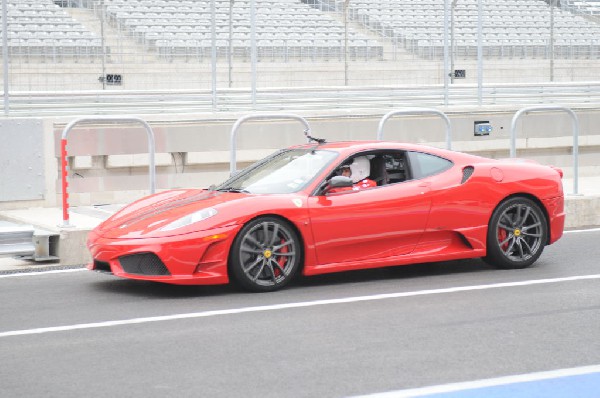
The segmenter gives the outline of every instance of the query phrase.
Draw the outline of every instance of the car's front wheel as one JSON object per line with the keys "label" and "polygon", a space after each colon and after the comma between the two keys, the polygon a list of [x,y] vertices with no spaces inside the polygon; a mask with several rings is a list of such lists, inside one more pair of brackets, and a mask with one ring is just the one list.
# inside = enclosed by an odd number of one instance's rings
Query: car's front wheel
{"label": "car's front wheel", "polygon": [[239,285],[248,290],[258,292],[264,292],[278,290],[289,283],[300,267],[302,247],[297,233],[286,221],[273,217],[261,217],[250,222],[241,229],[233,243],[229,266],[231,276]]}
{"label": "car's front wheel", "polygon": [[545,215],[538,205],[530,199],[522,197],[514,197],[500,204],[494,211],[489,224],[487,239],[487,256],[483,259],[489,263],[500,268],[511,269],[518,269],[530,266],[539,258],[547,241],[547,224]]}

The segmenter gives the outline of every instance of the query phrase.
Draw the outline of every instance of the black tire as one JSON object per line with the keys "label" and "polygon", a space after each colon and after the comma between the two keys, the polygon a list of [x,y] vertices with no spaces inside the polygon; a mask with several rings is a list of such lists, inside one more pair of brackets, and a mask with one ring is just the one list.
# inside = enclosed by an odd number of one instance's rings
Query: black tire
{"label": "black tire", "polygon": [[548,232],[545,214],[536,203],[525,197],[514,197],[503,202],[495,209],[489,223],[487,238],[487,256],[483,259],[488,263],[499,268],[508,269],[520,269],[528,267],[534,263],[542,253],[547,241]]}
{"label": "black tire", "polygon": [[250,222],[243,227],[234,240],[230,254],[229,267],[230,275],[234,281],[244,289],[255,292],[266,292],[278,290],[290,282],[299,269],[302,257],[302,248],[300,240],[295,230],[286,221],[273,217],[261,217]]}

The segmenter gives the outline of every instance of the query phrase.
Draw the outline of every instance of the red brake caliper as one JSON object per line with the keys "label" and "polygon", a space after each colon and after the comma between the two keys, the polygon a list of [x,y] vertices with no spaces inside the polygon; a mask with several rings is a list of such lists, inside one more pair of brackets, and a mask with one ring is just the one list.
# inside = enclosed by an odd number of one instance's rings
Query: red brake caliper
{"label": "red brake caliper", "polygon": [[[277,261],[277,262],[281,268],[282,269],[284,269],[288,259],[286,256],[280,256],[280,257]],[[282,253],[286,253],[290,252],[288,246],[285,246],[281,248],[280,252]],[[281,272],[278,268],[275,268],[275,272],[276,276],[280,276]],[[282,239],[280,242],[282,245],[285,241]]]}
{"label": "red brake caliper", "polygon": [[[498,242],[503,242],[508,236],[508,235],[505,229],[502,228],[498,228]],[[508,249],[509,243],[507,242],[500,247],[505,251]]]}

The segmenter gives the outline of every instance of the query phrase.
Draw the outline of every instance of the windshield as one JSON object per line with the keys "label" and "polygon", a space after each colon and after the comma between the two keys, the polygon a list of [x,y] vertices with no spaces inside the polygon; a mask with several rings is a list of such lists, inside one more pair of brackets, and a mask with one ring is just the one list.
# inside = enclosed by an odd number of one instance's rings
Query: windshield
{"label": "windshield", "polygon": [[262,161],[255,164],[244,170],[239,174],[234,176],[216,188],[217,190],[224,191],[242,192],[262,194],[279,194],[296,192],[302,189],[307,185],[327,166],[337,157],[337,152],[309,149],[294,149],[279,152]]}

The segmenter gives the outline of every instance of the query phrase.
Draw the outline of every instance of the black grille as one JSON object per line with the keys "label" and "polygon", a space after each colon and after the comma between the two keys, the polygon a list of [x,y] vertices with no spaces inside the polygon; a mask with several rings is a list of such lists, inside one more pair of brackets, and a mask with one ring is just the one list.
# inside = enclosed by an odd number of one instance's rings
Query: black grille
{"label": "black grille", "polygon": [[464,168],[463,169],[463,176],[461,182],[461,184],[464,184],[472,175],[474,171],[474,167],[472,166],[468,166]]}
{"label": "black grille", "polygon": [[153,276],[170,275],[170,273],[162,261],[153,253],[140,253],[121,257],[120,256],[119,261],[124,271],[129,274],[146,275]]}
{"label": "black grille", "polygon": [[112,271],[108,262],[98,261],[100,260],[94,260],[94,266],[93,270],[96,271],[101,272],[105,272],[112,273]]}

